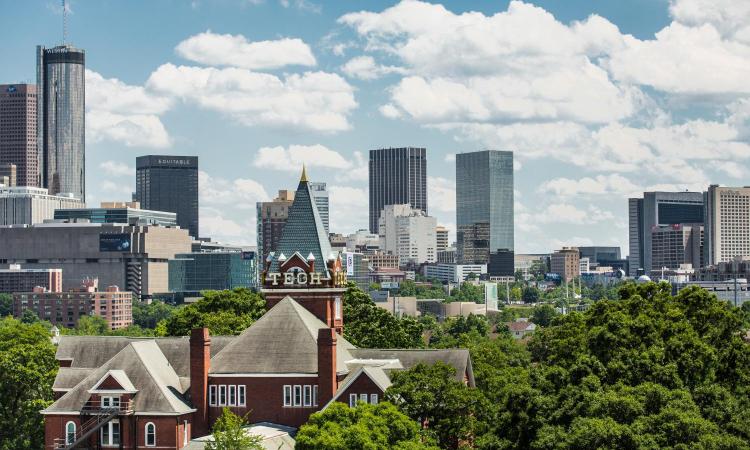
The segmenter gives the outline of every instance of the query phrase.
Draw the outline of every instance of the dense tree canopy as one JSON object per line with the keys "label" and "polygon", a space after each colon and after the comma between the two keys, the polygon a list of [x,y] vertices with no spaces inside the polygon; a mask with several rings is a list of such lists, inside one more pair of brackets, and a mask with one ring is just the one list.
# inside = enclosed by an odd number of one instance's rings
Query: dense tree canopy
{"label": "dense tree canopy", "polygon": [[155,300],[150,303],[142,302],[144,301],[134,300],[132,307],[133,323],[142,328],[151,329],[155,329],[160,321],[169,319],[174,313],[177,308],[162,301]]}
{"label": "dense tree canopy", "polygon": [[176,336],[189,335],[192,329],[202,327],[208,327],[212,335],[238,335],[266,312],[266,302],[260,295],[246,288],[237,288],[233,290],[215,291],[204,291],[202,299],[197,302],[181,307],[163,322],[163,328],[167,335]]}
{"label": "dense tree canopy", "polygon": [[4,293],[0,293],[0,318],[7,316],[12,315],[13,311],[13,300],[11,294]]}

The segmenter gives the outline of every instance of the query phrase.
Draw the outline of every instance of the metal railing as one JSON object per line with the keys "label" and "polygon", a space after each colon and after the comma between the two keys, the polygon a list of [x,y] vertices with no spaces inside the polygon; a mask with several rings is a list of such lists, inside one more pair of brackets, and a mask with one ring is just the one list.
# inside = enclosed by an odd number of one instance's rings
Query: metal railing
{"label": "metal railing", "polygon": [[82,422],[76,429],[75,438],[72,443],[68,443],[67,434],[67,429],[63,430],[65,434],[63,438],[56,438],[53,445],[55,450],[68,450],[76,448],[81,448],[80,445],[87,441],[91,435],[95,433],[114,418],[118,416],[128,415],[133,413],[132,404],[132,400],[121,402],[116,405],[102,405],[101,400],[96,401],[88,400],[81,409],[81,416],[92,416],[87,420]]}

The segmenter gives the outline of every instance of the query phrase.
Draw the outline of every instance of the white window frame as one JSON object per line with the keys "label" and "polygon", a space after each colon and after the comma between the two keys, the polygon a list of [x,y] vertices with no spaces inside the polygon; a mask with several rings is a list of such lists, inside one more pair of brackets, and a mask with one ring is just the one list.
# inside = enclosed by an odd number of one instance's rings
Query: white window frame
{"label": "white window frame", "polygon": [[378,394],[371,394],[370,397],[370,404],[377,405],[379,401],[378,396],[379,398]]}
{"label": "white window frame", "polygon": [[300,385],[294,385],[293,398],[293,406],[298,407],[302,406],[302,386]]}
{"label": "white window frame", "polygon": [[238,385],[237,388],[237,406],[246,406],[246,385]]}
{"label": "white window frame", "polygon": [[119,407],[120,405],[120,397],[118,396],[102,396],[100,400],[102,409],[103,408],[114,407]]}
{"label": "white window frame", "polygon": [[229,385],[227,391],[227,405],[230,406],[236,406],[237,400],[237,392],[236,385]]}
{"label": "white window frame", "polygon": [[368,403],[368,394],[364,393],[359,395],[359,400],[363,402],[364,403]]}
{"label": "white window frame", "polygon": [[312,405],[312,386],[310,385],[305,385],[303,389],[303,406],[307,407],[311,407]]}
{"label": "white window frame", "polygon": [[334,305],[335,313],[335,320],[340,320],[342,317],[342,302],[341,297],[335,297]]}
{"label": "white window frame", "polygon": [[[121,431],[120,424],[118,419],[113,419],[100,428],[100,442],[103,447],[119,447],[121,440]],[[113,430],[115,429],[114,425],[117,425],[117,435],[118,439],[115,443]],[[108,440],[105,442],[104,436],[105,428],[107,432]]]}
{"label": "white window frame", "polygon": [[217,394],[217,386],[215,385],[209,385],[209,406],[217,406],[218,395]]}
{"label": "white window frame", "polygon": [[183,447],[188,445],[188,420],[184,420],[183,423],[184,430],[183,433]]}
{"label": "white window frame", "polygon": [[350,394],[349,397],[349,406],[352,407],[352,408],[356,406],[358,398],[357,394]]}
{"label": "white window frame", "polygon": [[219,394],[218,405],[221,406],[226,406],[227,396],[227,392],[226,385],[219,385],[219,391],[218,389]]}
{"label": "white window frame", "polygon": [[318,385],[313,385],[313,406],[318,406]]}
{"label": "white window frame", "polygon": [[[72,444],[76,439],[77,427],[76,423],[73,421],[68,421],[65,426],[65,444],[68,445]],[[72,432],[72,440],[71,437],[71,432],[69,429],[70,425],[74,426],[73,427]]]}
{"label": "white window frame", "polygon": [[293,402],[292,387],[291,385],[284,385],[283,388],[283,406],[286,407],[291,407]]}
{"label": "white window frame", "polygon": [[[147,422],[144,428],[144,440],[145,446],[150,447],[155,447],[156,445],[157,436],[156,431],[156,427],[155,423],[151,422]],[[149,444],[149,427],[152,427],[153,433],[153,442]]]}

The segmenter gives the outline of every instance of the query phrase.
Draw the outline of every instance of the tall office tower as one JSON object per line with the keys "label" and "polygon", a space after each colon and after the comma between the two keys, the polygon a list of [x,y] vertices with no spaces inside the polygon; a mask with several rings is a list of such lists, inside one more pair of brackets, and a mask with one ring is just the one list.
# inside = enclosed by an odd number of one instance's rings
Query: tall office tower
{"label": "tall office tower", "polygon": [[66,44],[48,49],[42,46],[37,46],[37,143],[41,186],[47,188],[50,195],[69,193],[85,202],[85,52]]}
{"label": "tall office tower", "polygon": [[514,251],[514,225],[513,152],[506,151],[487,150],[456,155],[457,254],[457,264],[489,264],[490,254],[503,250]]}
{"label": "tall office tower", "polygon": [[682,224],[691,224],[702,225],[704,221],[704,205],[703,194],[699,192],[644,192],[643,198],[629,198],[629,246],[630,250],[629,261],[629,274],[634,277],[640,269],[647,273],[652,267],[652,245],[651,232],[655,227]]}
{"label": "tall office tower", "polygon": [[663,269],[679,269],[682,264],[690,264],[694,268],[700,268],[702,263],[703,255],[704,225],[679,224],[678,225],[660,226],[652,230],[651,234],[652,262],[649,270],[652,275],[658,273]]}
{"label": "tall office tower", "polygon": [[750,257],[750,187],[722,187],[712,184],[704,194],[705,202],[705,238],[704,261],[707,266],[731,261],[736,257]]}
{"label": "tall office tower", "polygon": [[5,176],[13,178],[10,173],[10,165],[15,165],[15,183],[10,186],[38,186],[38,181],[37,118],[37,89],[34,84],[0,85],[0,177]]}
{"label": "tall office tower", "polygon": [[437,222],[436,218],[427,216],[422,210],[412,208],[406,204],[400,205],[385,205],[379,221],[380,249],[397,256],[401,267],[411,264],[432,263],[436,261],[436,234]]}
{"label": "tall office tower", "polygon": [[387,148],[370,150],[369,159],[369,225],[371,233],[378,233],[378,220],[385,205],[408,204],[413,208],[423,210],[427,215],[426,148]]}
{"label": "tall office tower", "polygon": [[325,229],[326,234],[330,234],[329,223],[329,194],[325,182],[310,182],[309,184],[312,194]]}
{"label": "tall office tower", "polygon": [[198,156],[147,155],[136,158],[136,199],[144,210],[149,210],[173,212],[177,214],[177,224],[182,228],[188,230],[190,235],[197,240],[199,236],[199,205],[198,182]]}
{"label": "tall office tower", "polygon": [[267,257],[270,252],[275,251],[284,229],[288,216],[289,210],[294,200],[294,195],[295,191],[289,190],[280,190],[277,197],[273,201],[267,202],[258,202],[256,206],[257,212],[257,254],[259,258],[258,268],[262,268]]}
{"label": "tall office tower", "polygon": [[436,247],[436,251],[442,251],[446,250],[449,246],[449,231],[446,227],[442,226],[436,226],[436,238],[437,242]]}

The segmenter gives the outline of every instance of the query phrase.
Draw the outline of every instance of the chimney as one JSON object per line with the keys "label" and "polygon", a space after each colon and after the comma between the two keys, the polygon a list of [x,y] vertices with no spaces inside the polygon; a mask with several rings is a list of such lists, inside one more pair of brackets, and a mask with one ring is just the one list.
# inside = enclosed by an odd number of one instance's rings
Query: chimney
{"label": "chimney", "polygon": [[210,366],[210,336],[208,328],[196,328],[191,331],[190,342],[190,395],[193,406],[196,410],[193,414],[193,425],[192,437],[199,437],[207,435],[209,431],[208,414],[208,374]]}
{"label": "chimney", "polygon": [[335,330],[331,328],[320,328],[318,332],[317,348],[318,354],[318,381],[319,385],[318,394],[318,405],[326,405],[333,397],[338,387],[336,364],[336,342],[337,340]]}

